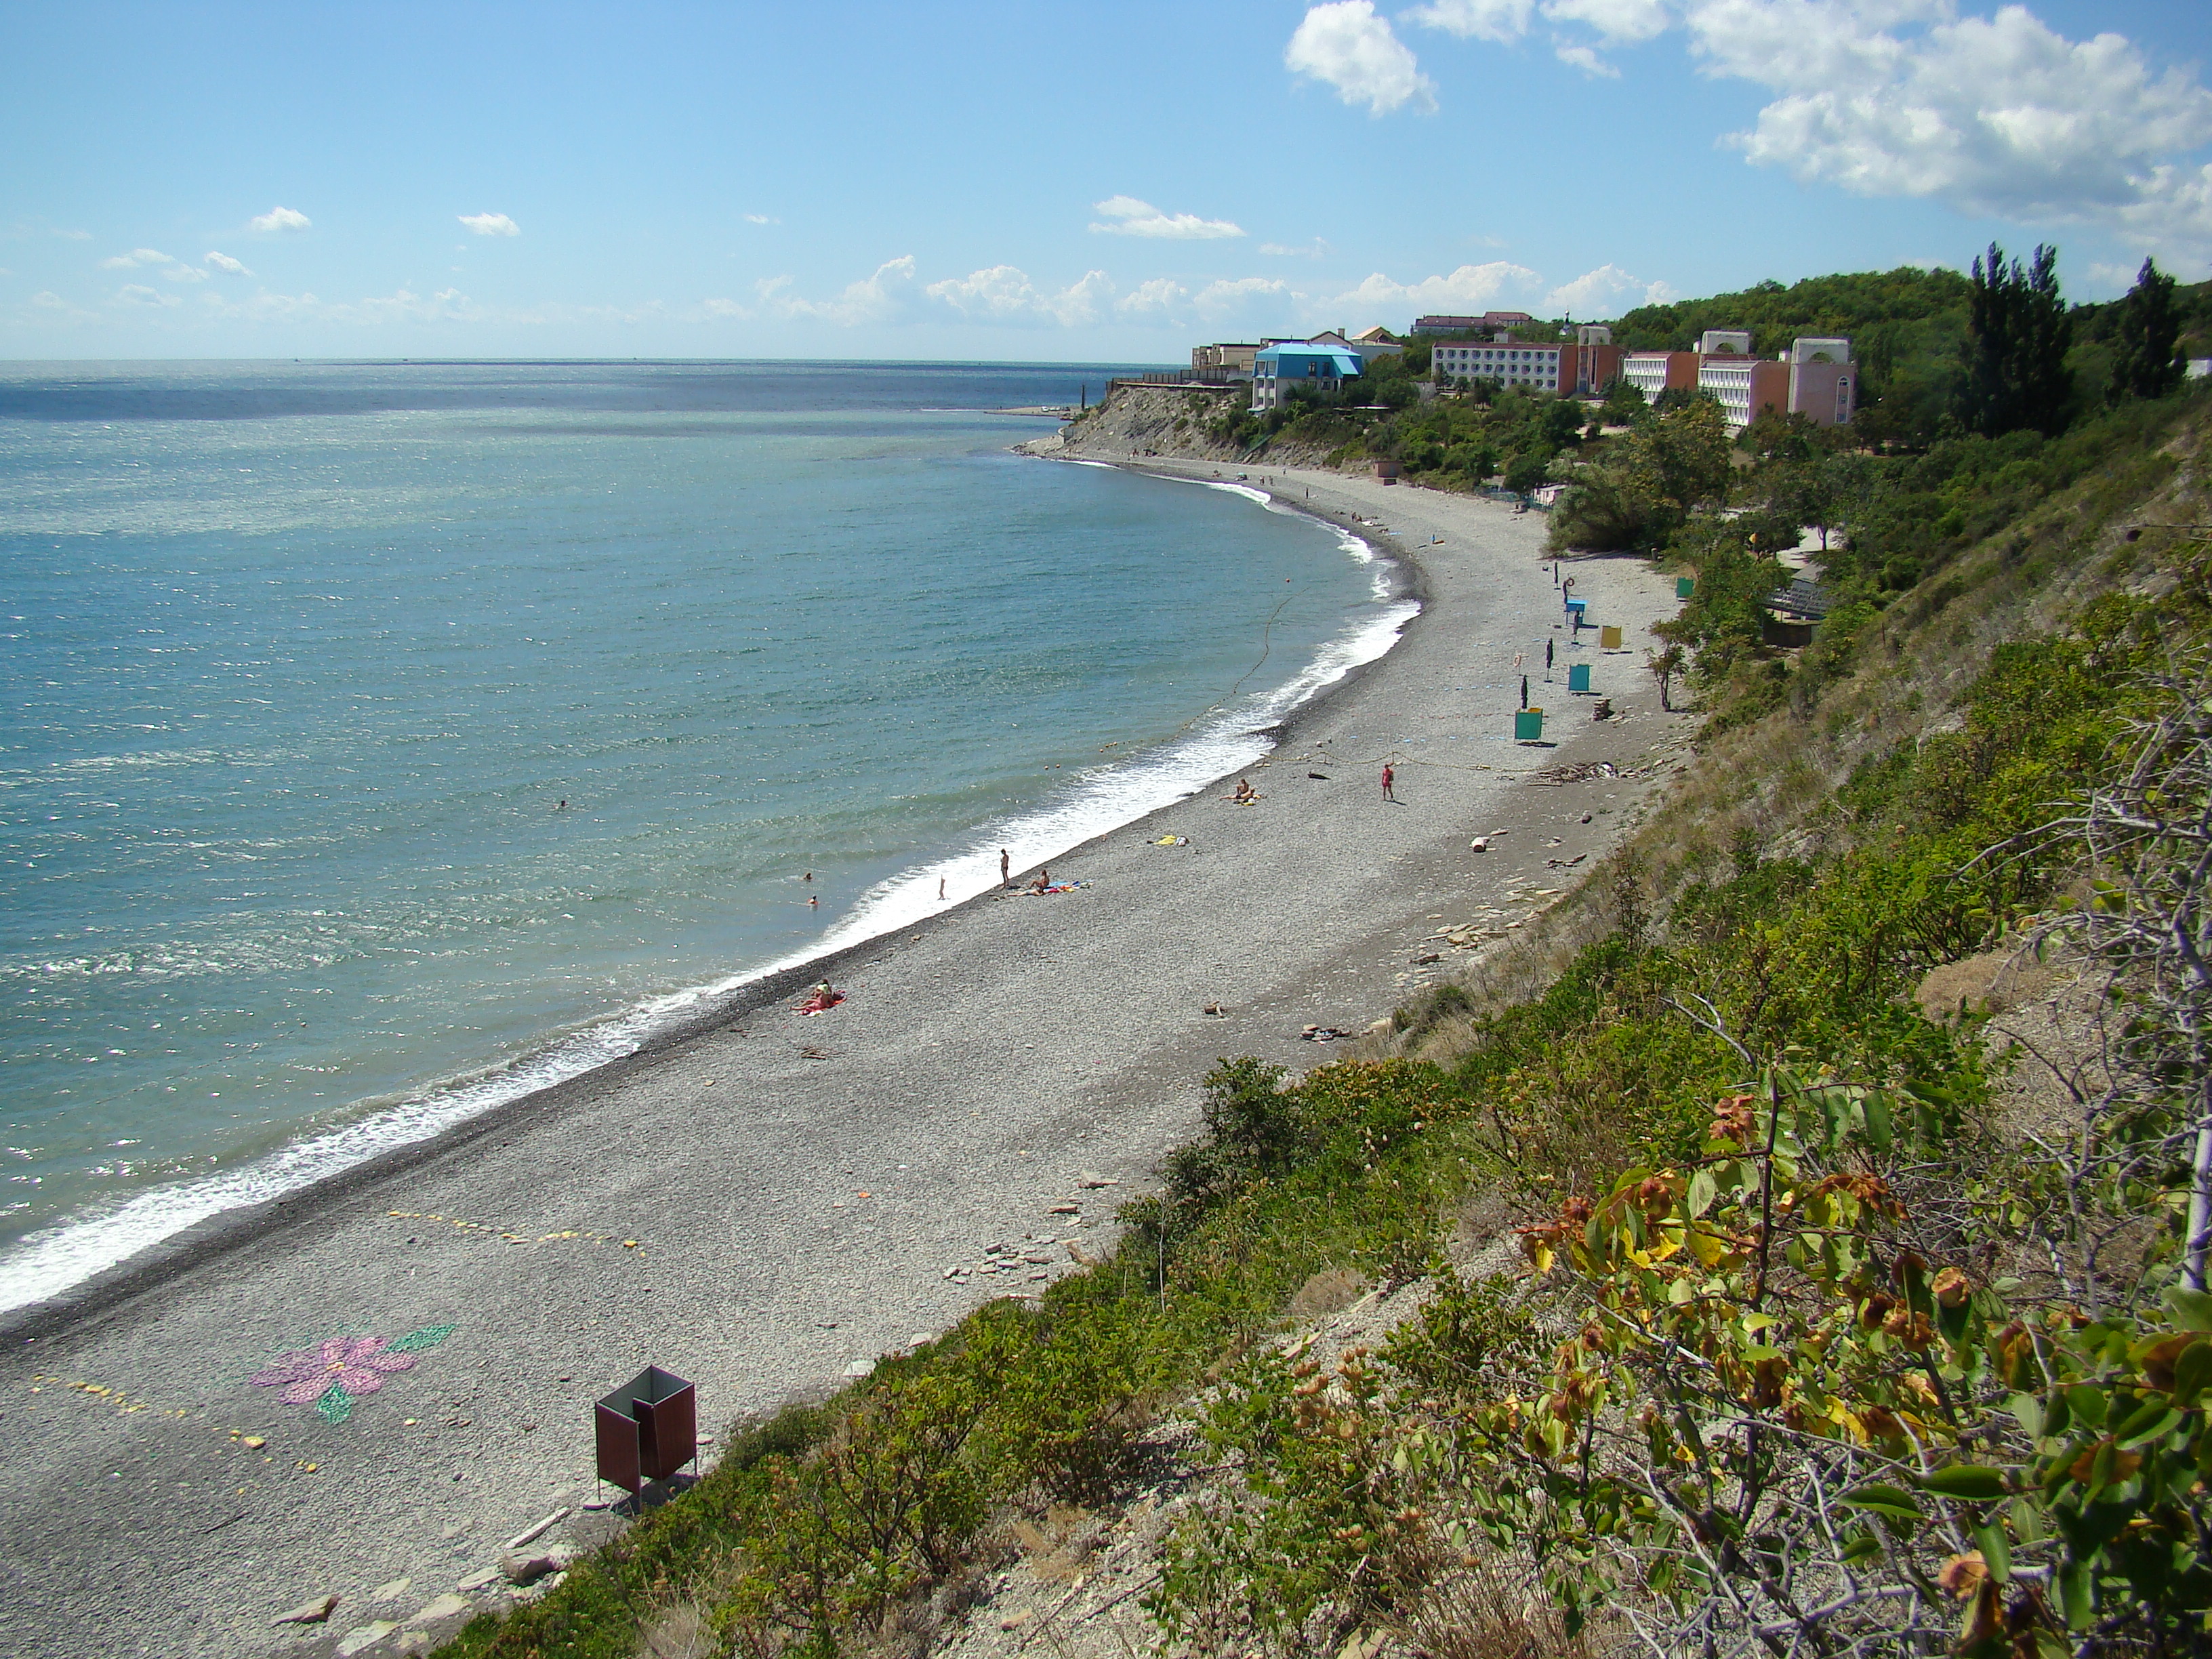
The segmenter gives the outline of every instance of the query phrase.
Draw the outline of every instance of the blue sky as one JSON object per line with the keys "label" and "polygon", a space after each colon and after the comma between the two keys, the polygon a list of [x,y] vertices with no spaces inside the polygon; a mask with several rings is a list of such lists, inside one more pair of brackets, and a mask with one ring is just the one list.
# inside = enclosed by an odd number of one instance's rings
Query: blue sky
{"label": "blue sky", "polygon": [[2069,293],[2102,298],[2122,290],[2146,252],[2192,280],[2212,273],[2212,9],[2197,0],[2045,0],[2003,8],[1971,0],[1028,0],[1023,4],[0,4],[0,356],[15,358],[350,356],[681,356],[1176,361],[1194,341],[1408,321],[1416,312],[1510,307],[1601,318],[1644,300],[1906,262],[1961,265],[1986,242],[2057,241]]}

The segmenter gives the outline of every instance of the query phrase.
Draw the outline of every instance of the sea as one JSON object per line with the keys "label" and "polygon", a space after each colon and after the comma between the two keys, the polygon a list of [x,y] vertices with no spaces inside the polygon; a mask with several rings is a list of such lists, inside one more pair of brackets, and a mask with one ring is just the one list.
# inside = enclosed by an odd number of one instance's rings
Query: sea
{"label": "sea", "polygon": [[0,1310],[43,1299],[212,1214],[278,1195],[627,1053],[744,981],[921,919],[988,888],[1005,847],[1018,871],[1187,794],[1266,752],[1268,725],[1390,644],[1415,607],[1361,543],[1235,480],[1193,483],[1009,453],[1052,423],[1009,410],[1096,398],[1115,367],[875,362],[380,362],[0,363]]}

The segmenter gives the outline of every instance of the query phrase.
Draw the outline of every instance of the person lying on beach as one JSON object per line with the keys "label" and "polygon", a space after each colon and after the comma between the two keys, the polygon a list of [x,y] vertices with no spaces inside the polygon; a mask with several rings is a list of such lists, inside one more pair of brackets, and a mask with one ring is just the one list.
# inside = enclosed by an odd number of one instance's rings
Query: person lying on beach
{"label": "person lying on beach", "polygon": [[1048,869],[1041,868],[1039,874],[1024,890],[1031,895],[1042,895],[1049,890],[1051,884]]}
{"label": "person lying on beach", "polygon": [[1231,796],[1224,798],[1231,803],[1241,805],[1252,804],[1261,799],[1259,793],[1253,789],[1248,780],[1240,779],[1236,790]]}
{"label": "person lying on beach", "polygon": [[812,1015],[825,1012],[845,1000],[844,994],[836,990],[828,981],[817,984],[796,1012],[803,1015]]}

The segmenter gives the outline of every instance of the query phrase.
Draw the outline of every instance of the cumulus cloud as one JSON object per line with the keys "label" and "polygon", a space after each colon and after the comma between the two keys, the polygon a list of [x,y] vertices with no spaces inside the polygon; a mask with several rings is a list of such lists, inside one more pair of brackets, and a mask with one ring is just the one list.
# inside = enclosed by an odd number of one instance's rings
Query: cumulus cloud
{"label": "cumulus cloud", "polygon": [[1261,244],[1257,251],[1263,255],[1279,257],[1299,257],[1319,259],[1334,252],[1333,246],[1323,238],[1315,237],[1310,245],[1292,246],[1270,242]]}
{"label": "cumulus cloud", "polygon": [[1147,281],[1115,300],[1114,308],[1116,313],[1127,317],[1164,319],[1180,308],[1181,302],[1188,297],[1189,291],[1170,279],[1155,278]]}
{"label": "cumulus cloud", "polygon": [[1194,295],[1193,310],[1211,322],[1253,310],[1260,301],[1273,302],[1269,308],[1280,309],[1280,302],[1291,297],[1291,285],[1282,280],[1261,276],[1216,280]]}
{"label": "cumulus cloud", "polygon": [[1436,106],[1434,84],[1419,71],[1415,55],[1396,37],[1389,21],[1376,15],[1372,0],[1327,0],[1309,9],[1285,49],[1285,63],[1291,70],[1330,85],[1346,105],[1365,104],[1372,115],[1380,116],[1410,104],[1431,112]]}
{"label": "cumulus cloud", "polygon": [[1449,274],[1432,276],[1410,283],[1400,283],[1380,272],[1370,275],[1357,287],[1325,301],[1325,307],[1332,312],[1357,311],[1363,315],[1437,313],[1462,313],[1486,309],[1502,298],[1530,291],[1540,280],[1536,271],[1504,261],[1495,261],[1479,265],[1462,265]]}
{"label": "cumulus cloud", "polygon": [[756,285],[762,311],[787,319],[825,322],[845,327],[887,321],[896,316],[903,306],[905,291],[915,279],[917,264],[912,256],[904,256],[883,263],[868,278],[850,283],[835,298],[824,301],[808,300],[788,292],[793,279],[787,275],[763,280]]}
{"label": "cumulus cloud", "polygon": [[1545,30],[1561,59],[1591,74],[1613,75],[1600,50],[1644,42],[1678,27],[1705,74],[1752,82],[1774,95],[1751,127],[1726,139],[1752,163],[1863,196],[1926,198],[1974,216],[2105,225],[2198,266],[2212,260],[2212,167],[2197,158],[2212,138],[2212,93],[2190,70],[2154,67],[2132,40],[2110,31],[2076,41],[2052,29],[2024,4],[2002,4],[1986,15],[1961,15],[1956,0],[1432,0],[1404,14],[1404,20],[1466,38],[1510,43]]}
{"label": "cumulus cloud", "polygon": [[747,213],[742,216],[746,222],[757,225],[766,225],[781,223],[780,219],[757,213]]}
{"label": "cumulus cloud", "polygon": [[1418,7],[1403,15],[1407,21],[1446,31],[1464,39],[1482,39],[1503,43],[1520,40],[1528,31],[1534,0],[1434,0],[1434,3]]}
{"label": "cumulus cloud", "polygon": [[1011,325],[1073,326],[1096,322],[1115,287],[1104,271],[1091,270],[1076,283],[1060,289],[1039,289],[1020,268],[1003,264],[973,272],[966,278],[949,279],[928,285],[926,295],[974,320]]}
{"label": "cumulus cloud", "polygon": [[253,273],[241,262],[232,257],[216,251],[210,251],[204,256],[204,264],[230,275],[251,276]]}
{"label": "cumulus cloud", "polygon": [[486,212],[470,216],[457,216],[459,222],[475,235],[483,236],[515,237],[520,234],[519,225],[507,214]]}
{"label": "cumulus cloud", "polygon": [[160,251],[142,247],[125,254],[111,257],[100,262],[100,268],[110,270],[131,269],[143,266],[160,266],[176,263],[172,256]]}
{"label": "cumulus cloud", "polygon": [[254,216],[248,222],[250,229],[260,233],[283,233],[304,232],[311,228],[312,222],[306,215],[290,208],[279,205],[272,208],[268,213]]}
{"label": "cumulus cloud", "polygon": [[1749,161],[1865,196],[1931,197],[1974,216],[2148,222],[2164,220],[2212,240],[2203,174],[2172,164],[2176,156],[2212,141],[2212,93],[2178,70],[2154,72],[2131,41],[2109,32],[2077,43],[2055,33],[2022,6],[2007,6],[1990,17],[1954,18],[1942,0],[1701,0],[1686,16],[1693,46],[1711,73],[1748,80],[1784,95],[1761,110],[1752,130],[1731,137]]}
{"label": "cumulus cloud", "polygon": [[[1553,48],[1560,60],[1594,76],[1617,76],[1618,72],[1598,56],[1598,46],[1641,43],[1664,32],[1674,20],[1665,0],[1437,0],[1406,14],[1407,20],[1461,37],[1510,44],[1528,35],[1540,20],[1553,26]],[[1595,40],[1575,33],[1587,29]]]}
{"label": "cumulus cloud", "polygon": [[114,297],[118,303],[134,307],[171,307],[182,303],[179,298],[139,284],[126,284],[118,289]]}
{"label": "cumulus cloud", "polygon": [[1092,232],[1169,240],[1211,240],[1243,237],[1245,232],[1231,221],[1204,219],[1188,212],[1170,215],[1139,199],[1123,194],[1094,204],[1094,211],[1103,216],[1103,222],[1092,222],[1089,228]]}
{"label": "cumulus cloud", "polygon": [[1679,296],[1674,287],[1662,281],[1647,282],[1610,263],[1550,290],[1544,297],[1543,306],[1547,313],[1590,318],[1615,316],[1638,305],[1666,303]]}

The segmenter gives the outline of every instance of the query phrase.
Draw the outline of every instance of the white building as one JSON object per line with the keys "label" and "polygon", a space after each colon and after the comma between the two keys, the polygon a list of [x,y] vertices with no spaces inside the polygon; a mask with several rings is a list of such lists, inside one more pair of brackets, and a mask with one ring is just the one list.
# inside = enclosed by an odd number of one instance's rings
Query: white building
{"label": "white building", "polygon": [[1510,341],[1498,342],[1452,341],[1437,343],[1431,348],[1432,371],[1442,384],[1461,380],[1494,379],[1507,386],[1556,393],[1561,391],[1563,366],[1566,377],[1564,389],[1570,393],[1575,390],[1573,347]]}

